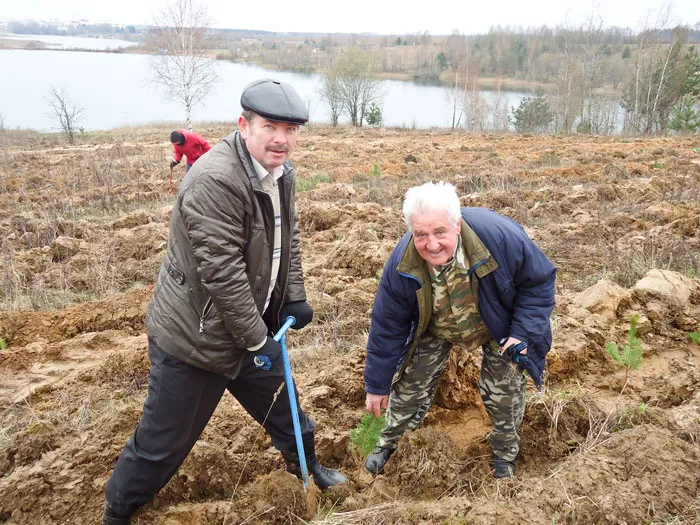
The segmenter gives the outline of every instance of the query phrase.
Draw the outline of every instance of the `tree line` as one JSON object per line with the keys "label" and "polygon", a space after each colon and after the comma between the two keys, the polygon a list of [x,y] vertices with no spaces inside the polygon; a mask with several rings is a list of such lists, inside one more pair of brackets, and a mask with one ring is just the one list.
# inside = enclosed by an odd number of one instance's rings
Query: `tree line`
{"label": "tree line", "polygon": [[[434,37],[427,33],[405,36],[338,35],[282,41],[263,38],[249,39],[230,45],[232,59],[270,64],[277,68],[322,73],[321,95],[329,108],[329,119],[335,126],[343,115],[355,127],[367,123],[381,123],[382,79],[396,75],[418,79],[432,79],[448,86],[453,110],[452,127],[483,131],[503,131],[508,130],[571,133],[658,133],[670,130],[692,132],[700,128],[700,100],[697,93],[700,73],[696,43],[700,43],[700,25],[668,28],[670,17],[668,10],[637,34],[627,29],[605,27],[602,20],[593,15],[577,27],[494,28],[486,35],[463,35],[456,31],[448,37]],[[517,108],[507,107],[502,91],[514,86],[532,92]],[[495,91],[496,97],[485,97],[482,91],[485,87]]]}
{"label": "tree line", "polygon": [[[637,34],[617,28],[605,28],[601,19],[592,15],[578,27],[521,29],[496,27],[484,35],[463,35],[456,31],[448,37],[432,37],[428,32],[406,36],[318,36],[314,39],[293,35],[281,40],[257,33],[252,37],[233,41],[235,32],[210,29],[208,13],[193,0],[173,0],[161,14],[158,24],[148,29],[146,44],[154,50],[153,80],[184,107],[189,126],[192,107],[208,93],[217,78],[212,69],[212,50],[230,49],[227,58],[269,64],[281,69],[313,71],[323,75],[319,93],[328,107],[330,122],[336,126],[344,115],[353,126],[382,125],[383,78],[394,73],[410,74],[415,78],[431,78],[447,84],[452,108],[452,127],[480,131],[502,131],[578,133],[608,134],[619,130],[622,113],[622,131],[630,133],[696,132],[700,127],[700,55],[694,43],[700,40],[700,26],[668,28],[669,12],[662,12],[655,22]],[[506,106],[503,92],[515,79],[532,89],[532,95],[524,98],[518,108]],[[487,100],[482,90],[487,83],[497,95]]]}

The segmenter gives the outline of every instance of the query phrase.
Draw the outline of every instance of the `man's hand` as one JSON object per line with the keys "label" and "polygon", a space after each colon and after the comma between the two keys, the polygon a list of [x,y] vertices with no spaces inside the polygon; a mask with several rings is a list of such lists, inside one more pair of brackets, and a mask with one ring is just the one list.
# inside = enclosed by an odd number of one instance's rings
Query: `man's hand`
{"label": "man's hand", "polygon": [[178,165],[179,163],[178,161],[172,160],[170,164],[170,167],[171,169]]}
{"label": "man's hand", "polygon": [[264,370],[271,370],[273,363],[280,359],[282,355],[282,348],[280,343],[268,336],[263,346],[255,351],[249,351],[253,359],[255,366],[263,369]]}
{"label": "man's hand", "polygon": [[[507,348],[513,345],[516,345],[522,342],[522,341],[516,338],[510,337],[504,342],[506,343],[502,343],[499,350],[500,350],[501,355],[504,353]],[[520,352],[520,355],[527,355],[527,347]]]}
{"label": "man's hand", "polygon": [[305,301],[296,301],[285,304],[281,311],[279,320],[280,326],[286,322],[287,318],[291,316],[295,318],[296,322],[291,328],[296,329],[301,329],[313,320],[313,310],[309,304]]}
{"label": "man's hand", "polygon": [[389,395],[379,395],[375,394],[367,393],[366,398],[366,409],[371,412],[378,418],[381,414],[381,410],[387,408]]}

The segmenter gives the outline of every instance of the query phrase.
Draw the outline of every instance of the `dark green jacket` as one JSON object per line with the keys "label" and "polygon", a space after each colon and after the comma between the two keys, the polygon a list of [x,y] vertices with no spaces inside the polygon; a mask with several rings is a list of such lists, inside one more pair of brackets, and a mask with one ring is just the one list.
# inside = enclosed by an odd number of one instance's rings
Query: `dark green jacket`
{"label": "dark green jacket", "polygon": [[191,365],[233,378],[237,375],[245,349],[260,343],[270,331],[278,329],[278,314],[284,302],[306,300],[301,263],[297,213],[295,205],[295,170],[289,161],[284,166],[284,175],[279,179],[282,223],[282,246],[279,275],[264,320],[262,314],[271,278],[274,226],[273,200],[262,188],[245,144],[237,131],[214,147],[194,164],[182,181],[172,213],[167,251],[147,314],[147,327],[149,335],[163,351]]}

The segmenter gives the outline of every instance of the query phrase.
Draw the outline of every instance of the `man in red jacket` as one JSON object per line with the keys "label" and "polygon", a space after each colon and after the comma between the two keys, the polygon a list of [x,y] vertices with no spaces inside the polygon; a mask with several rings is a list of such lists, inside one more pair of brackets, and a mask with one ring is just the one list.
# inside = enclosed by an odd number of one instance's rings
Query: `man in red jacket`
{"label": "man in red jacket", "polygon": [[198,158],[211,149],[211,147],[207,141],[197,134],[181,129],[174,131],[170,133],[170,140],[174,148],[174,157],[170,164],[170,168],[174,168],[181,160],[184,155],[187,159],[187,171],[195,163]]}

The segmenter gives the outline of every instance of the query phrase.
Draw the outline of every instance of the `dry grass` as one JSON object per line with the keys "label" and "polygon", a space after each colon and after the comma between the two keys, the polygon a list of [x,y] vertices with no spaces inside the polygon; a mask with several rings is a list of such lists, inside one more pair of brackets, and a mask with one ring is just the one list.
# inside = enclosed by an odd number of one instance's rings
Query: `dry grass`
{"label": "dry grass", "polygon": [[[589,395],[580,384],[572,390],[563,390],[553,389],[548,386],[528,396],[527,403],[531,408],[535,408],[540,407],[544,409],[549,419],[548,435],[550,440],[556,440],[559,432],[559,419],[569,405],[575,404],[585,409],[589,407],[585,401]],[[586,412],[590,414],[590,409]]]}
{"label": "dry grass", "polygon": [[[336,525],[355,524],[359,523],[371,525],[378,525],[402,523],[401,516],[405,519],[408,517],[404,502],[389,502],[352,511],[344,512],[330,512],[326,517],[314,519],[311,523],[318,525]],[[407,524],[407,521],[402,522]]]}
{"label": "dry grass", "polygon": [[[0,249],[0,285],[0,309],[30,308],[37,310],[60,308],[72,303],[104,297],[133,287],[132,270],[120,260],[114,249],[112,222],[134,212],[147,213],[160,208],[172,198],[167,195],[167,156],[170,147],[167,141],[154,144],[156,130],[142,129],[143,139],[126,145],[114,137],[124,137],[119,129],[113,134],[98,134],[80,138],[74,146],[65,146],[53,135],[11,132],[1,134],[0,141],[10,145],[2,154],[11,170],[0,173],[0,199],[4,193],[17,201],[12,208],[16,211],[0,224],[0,233],[3,239]],[[60,237],[68,237],[97,246],[86,265],[77,266],[69,261],[58,261],[45,251]]]}

